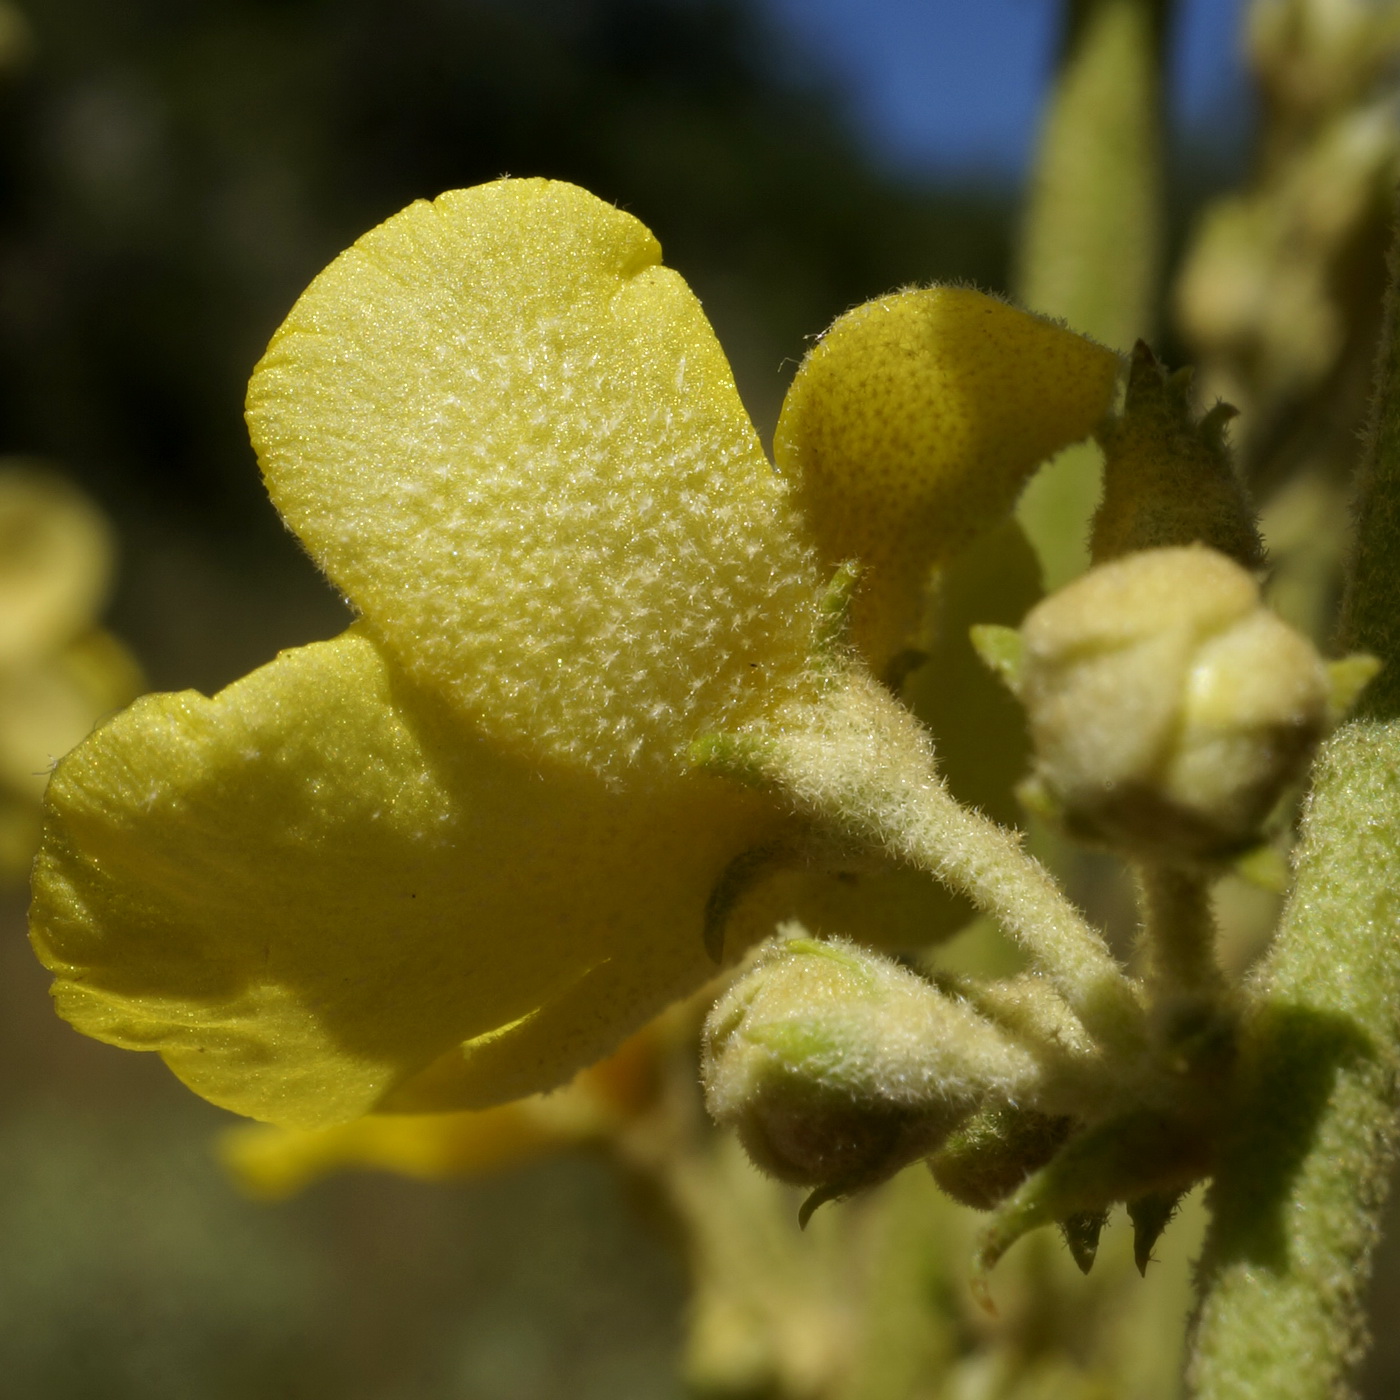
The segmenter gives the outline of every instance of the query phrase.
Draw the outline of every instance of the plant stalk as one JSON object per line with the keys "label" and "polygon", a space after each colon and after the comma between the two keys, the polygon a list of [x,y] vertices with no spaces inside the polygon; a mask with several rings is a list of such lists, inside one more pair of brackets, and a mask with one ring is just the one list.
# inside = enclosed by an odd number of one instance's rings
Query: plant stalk
{"label": "plant stalk", "polygon": [[1366,1342],[1364,1294],[1400,1132],[1400,754],[1400,308],[1400,254],[1393,250],[1371,422],[1358,481],[1356,536],[1344,605],[1343,645],[1377,655],[1386,667],[1363,700],[1361,717],[1341,727],[1320,754],[1304,826],[1294,886],[1272,951],[1250,990],[1235,1127],[1221,1151],[1210,1199],[1213,1217],[1203,1257],[1188,1384],[1196,1400],[1335,1400],[1353,1394],[1353,1374]]}
{"label": "plant stalk", "polygon": [[1099,934],[1070,903],[1048,872],[1022,848],[1021,837],[957,802],[938,775],[932,744],[925,730],[872,679],[853,673],[826,693],[822,701],[788,714],[759,760],[767,778],[823,826],[864,847],[878,849],[964,893],[1021,944],[1098,1042],[1123,1054],[1137,1053],[1144,1041],[1143,1013],[1132,983]]}
{"label": "plant stalk", "polygon": [[1212,911],[1207,878],[1193,871],[1160,865],[1142,864],[1136,872],[1143,915],[1143,934],[1148,957],[1147,980],[1154,1002],[1171,995],[1217,996],[1224,991],[1224,981],[1215,953],[1217,931]]}

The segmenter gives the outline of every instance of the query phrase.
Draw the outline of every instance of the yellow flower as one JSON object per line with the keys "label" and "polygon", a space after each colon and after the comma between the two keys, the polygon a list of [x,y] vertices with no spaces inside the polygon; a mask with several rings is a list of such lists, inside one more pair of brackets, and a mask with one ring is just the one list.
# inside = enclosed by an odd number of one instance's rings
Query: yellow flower
{"label": "yellow flower", "polygon": [[565,1088],[481,1110],[419,1114],[370,1114],[353,1121],[315,1129],[287,1128],[264,1124],[239,1126],[224,1133],[219,1145],[223,1162],[248,1193],[267,1198],[289,1197],[323,1175],[347,1169],[383,1170],[426,1181],[480,1176],[575,1147],[606,1143],[651,1107],[661,1086],[658,1054],[670,1031],[665,1016],[641,1029],[606,1059],[582,1072]]}
{"label": "yellow flower", "polygon": [[788,823],[773,803],[692,769],[683,752],[698,731],[743,725],[763,704],[807,686],[819,581],[699,306],[637,221],[569,185],[511,180],[416,204],[366,236],[317,278],[278,333],[249,386],[249,422],[273,498],[319,562],[363,614],[340,639],[286,653],[210,700],[192,693],[148,697],[98,733],[56,773],[31,925],[63,1015],[99,1039],[160,1051],[181,1079],[215,1102],[259,1118],[308,1126],[351,1119],[373,1108],[477,1107],[553,1086],[712,972],[701,934],[706,899],[728,864]]}
{"label": "yellow flower", "polygon": [[[89,1035],[161,1054],[183,1080],[212,1101],[261,1119],[308,1127],[347,1121],[377,1108],[411,1112],[483,1107],[558,1085],[715,970],[704,942],[707,901],[741,857],[801,844],[808,828],[782,803],[698,770],[687,755],[700,734],[742,731],[821,692],[824,575],[787,483],[768,464],[700,307],[639,222],[568,184],[512,179],[417,203],[366,235],[313,282],[275,337],[249,388],[248,419],[272,498],[318,563],[361,613],[341,638],[288,652],[211,699],[192,693],[145,697],[61,764],[52,782],[30,928],[62,1014]],[[737,909],[731,952],[767,930]]]}
{"label": "yellow flower", "polygon": [[106,601],[112,568],[112,545],[106,523],[91,502],[55,473],[20,459],[0,460],[0,880],[11,881],[27,875],[39,837],[39,803],[53,762],[87,735],[95,721],[129,701],[141,688],[140,670],[121,644],[93,624]]}

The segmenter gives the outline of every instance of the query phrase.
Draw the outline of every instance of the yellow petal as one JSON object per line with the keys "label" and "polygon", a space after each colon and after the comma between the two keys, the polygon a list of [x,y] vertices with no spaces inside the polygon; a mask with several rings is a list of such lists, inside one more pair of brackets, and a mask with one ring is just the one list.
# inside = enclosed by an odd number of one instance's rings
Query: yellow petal
{"label": "yellow petal", "polygon": [[91,625],[105,601],[112,565],[112,544],[106,523],[89,500],[56,473],[10,458],[0,465],[0,668],[34,659],[62,646]]}
{"label": "yellow petal", "polygon": [[473,1108],[556,1085],[712,971],[703,948],[703,907],[715,880],[737,853],[771,836],[781,821],[762,798],[696,774],[683,789],[626,794],[593,778],[510,755],[463,729],[439,701],[423,695],[367,635],[354,629],[337,640],[289,652],[209,700],[195,693],[144,697],[61,762],[48,789],[45,847],[36,865],[31,931],[40,956],[55,973],[58,1010],[84,1032],[123,1046],[159,1050],[183,1081],[215,1102],[252,1116],[306,1127],[354,1118],[443,1057],[481,1066],[455,1100]]}
{"label": "yellow petal", "polygon": [[1116,354],[1044,318],[967,288],[938,287],[898,293],[862,305],[839,319],[806,358],[786,397],[775,439],[777,466],[799,486],[799,501],[827,566],[857,558],[864,570],[853,613],[853,639],[880,672],[917,627],[924,583],[931,565],[946,559],[1008,514],[1033,468],[1059,449],[1087,435],[1110,406],[1120,365]]}
{"label": "yellow petal", "polygon": [[416,681],[437,690],[484,731],[524,751],[615,775],[636,762],[664,770],[699,731],[734,728],[803,681],[813,636],[816,578],[789,511],[785,486],[768,465],[707,320],[681,278],[660,266],[660,246],[638,221],[572,185],[540,180],[507,180],[416,203],[366,235],[316,279],[279,330],[249,385],[248,418],[273,501],[335,583],[350,596]]}

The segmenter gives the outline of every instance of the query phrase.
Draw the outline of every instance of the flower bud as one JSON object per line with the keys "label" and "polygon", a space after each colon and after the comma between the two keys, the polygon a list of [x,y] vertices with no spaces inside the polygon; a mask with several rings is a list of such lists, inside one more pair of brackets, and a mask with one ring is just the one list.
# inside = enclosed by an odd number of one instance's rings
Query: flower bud
{"label": "flower bud", "polygon": [[912,1161],[930,1154],[988,1093],[1014,1097],[1036,1078],[1035,1061],[964,1003],[953,1000],[901,965],[846,942],[781,936],[766,944],[749,970],[716,1005],[706,1023],[702,1071],[708,1107],[718,1122],[736,1127],[747,1151],[759,1167],[786,1182],[848,1191],[879,1182]]}
{"label": "flower bud", "polygon": [[1096,568],[1036,607],[1023,622],[1024,654],[1018,688],[1027,710],[1036,755],[1034,781],[1073,833],[1158,860],[1196,860],[1228,855],[1257,840],[1261,824],[1287,784],[1302,772],[1327,722],[1329,682],[1325,665],[1309,641],[1264,608],[1252,575],[1214,550],[1197,545],[1137,552]]}
{"label": "flower bud", "polygon": [[1054,1157],[1070,1135],[1074,1121],[1066,1116],[1051,1116],[1024,1107],[998,1105],[974,1115],[953,1132],[927,1164],[939,1186],[956,1201],[979,1210],[991,1210]]}

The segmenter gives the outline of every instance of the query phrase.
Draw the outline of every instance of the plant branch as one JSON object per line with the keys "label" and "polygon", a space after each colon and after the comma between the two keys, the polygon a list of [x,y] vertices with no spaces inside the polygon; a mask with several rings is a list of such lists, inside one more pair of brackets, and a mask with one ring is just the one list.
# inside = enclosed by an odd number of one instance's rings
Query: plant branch
{"label": "plant branch", "polygon": [[1356,709],[1357,718],[1400,719],[1400,240],[1397,236],[1390,251],[1388,280],[1372,410],[1355,491],[1353,542],[1339,638],[1341,654],[1363,651],[1381,659],[1383,669],[1362,693]]}
{"label": "plant branch", "polygon": [[1400,860],[1400,338],[1397,334],[1399,263],[1393,250],[1371,423],[1358,482],[1356,536],[1344,607],[1344,645],[1377,655],[1386,667],[1361,702],[1362,718],[1342,727],[1320,754],[1291,896],[1273,950],[1255,983],[1244,1030],[1242,1077],[1234,1131],[1222,1148],[1211,1195],[1213,1218],[1203,1259],[1190,1382],[1197,1400],[1334,1400],[1352,1393],[1351,1376],[1365,1342],[1364,1293],[1400,1128],[1400,894],[1394,880]]}
{"label": "plant branch", "polygon": [[1364,1292],[1395,1151],[1400,1044],[1400,900],[1393,878],[1400,851],[1400,725],[1355,721],[1331,739],[1320,759],[1292,896],[1272,955],[1257,980],[1244,1027],[1240,1092],[1233,1131],[1222,1148],[1210,1199],[1213,1219],[1201,1265],[1202,1296],[1195,1327],[1190,1392],[1200,1400],[1334,1400],[1349,1393],[1349,1376],[1365,1342]]}

